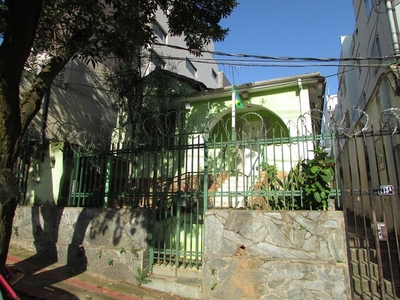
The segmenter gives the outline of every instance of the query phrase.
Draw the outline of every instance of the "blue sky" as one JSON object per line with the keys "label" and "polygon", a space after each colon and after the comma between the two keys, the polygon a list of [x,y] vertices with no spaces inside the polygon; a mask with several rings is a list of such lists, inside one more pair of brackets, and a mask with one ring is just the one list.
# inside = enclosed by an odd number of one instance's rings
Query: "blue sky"
{"label": "blue sky", "polygon": [[[355,21],[352,0],[239,0],[240,4],[229,17],[221,22],[223,27],[229,27],[230,31],[226,39],[215,45],[215,51],[237,54],[236,53],[278,57],[308,57],[319,58],[340,57],[341,49],[340,36],[353,33]],[[232,84],[236,85],[312,72],[320,72],[322,76],[327,77],[327,88],[330,94],[337,94],[337,77],[338,67],[316,66],[309,66],[314,62],[305,62],[306,67],[283,67],[280,63],[279,67],[265,66],[265,61],[263,67],[246,66],[234,67],[227,65],[220,65],[220,71],[224,72]],[[223,56],[214,56],[217,60],[228,58]],[[290,61],[285,65],[294,65]],[[245,64],[249,63],[247,58]]]}

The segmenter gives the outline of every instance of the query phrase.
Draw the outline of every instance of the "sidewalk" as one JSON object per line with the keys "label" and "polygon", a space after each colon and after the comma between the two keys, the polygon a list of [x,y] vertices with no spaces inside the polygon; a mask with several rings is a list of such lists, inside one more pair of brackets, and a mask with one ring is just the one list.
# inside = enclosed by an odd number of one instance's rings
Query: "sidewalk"
{"label": "sidewalk", "polygon": [[16,265],[25,271],[25,277],[15,286],[15,290],[21,295],[22,299],[63,300],[110,300],[114,299],[125,300],[159,300],[186,299],[181,297],[172,295],[149,289],[145,287],[135,285],[100,276],[87,271],[80,272],[59,263],[54,263],[47,260],[26,249],[10,246],[7,263]]}

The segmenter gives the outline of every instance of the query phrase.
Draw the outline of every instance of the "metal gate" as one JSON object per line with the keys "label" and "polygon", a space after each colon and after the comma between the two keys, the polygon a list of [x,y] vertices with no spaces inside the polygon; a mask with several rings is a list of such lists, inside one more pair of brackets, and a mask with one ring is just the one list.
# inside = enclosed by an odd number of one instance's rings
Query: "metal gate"
{"label": "metal gate", "polygon": [[382,121],[380,126],[376,126],[352,136],[342,136],[338,145],[342,147],[340,160],[343,189],[342,198],[347,225],[347,231],[350,267],[352,276],[353,294],[353,299],[400,299],[400,261],[399,240],[400,212],[399,193],[400,147],[399,130],[395,127],[390,128]]}
{"label": "metal gate", "polygon": [[176,267],[193,267],[200,268],[203,246],[204,183],[203,161],[204,141],[200,135],[188,142],[187,136],[179,135],[173,138],[169,138],[167,142],[146,147],[116,147],[110,151],[103,153],[78,151],[74,153],[74,169],[71,173],[71,180],[68,206],[92,206],[119,208],[135,208],[151,210],[151,219],[150,260],[156,264],[172,265]]}

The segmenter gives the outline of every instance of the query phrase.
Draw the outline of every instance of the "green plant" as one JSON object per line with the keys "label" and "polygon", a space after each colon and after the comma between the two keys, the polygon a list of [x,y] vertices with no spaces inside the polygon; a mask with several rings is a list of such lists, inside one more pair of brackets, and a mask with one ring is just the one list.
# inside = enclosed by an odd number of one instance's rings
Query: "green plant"
{"label": "green plant", "polygon": [[262,170],[260,171],[266,171],[268,167],[268,163],[266,162],[261,162],[260,166],[258,167]]}
{"label": "green plant", "polygon": [[120,254],[122,254],[126,252],[125,248],[123,247],[121,247],[120,250]]}
{"label": "green plant", "polygon": [[214,290],[216,288],[217,284],[218,283],[215,283],[211,285],[211,290]]}
{"label": "green plant", "polygon": [[138,249],[133,246],[131,246],[130,252],[134,255],[136,259],[139,258],[139,253],[138,253],[140,249]]}
{"label": "green plant", "polygon": [[217,273],[217,270],[213,267],[211,268],[210,269],[212,277],[213,275],[214,277]]}
{"label": "green plant", "polygon": [[139,268],[137,268],[137,275],[135,275],[135,278],[139,286],[144,285],[142,284],[147,284],[151,283],[151,280],[148,279],[146,274]]}
{"label": "green plant", "polygon": [[99,259],[101,258],[103,254],[103,250],[101,248],[99,251],[98,249],[97,255]]}
{"label": "green plant", "polygon": [[304,159],[298,163],[293,170],[291,182],[293,188],[301,190],[300,199],[303,203],[302,207],[316,210],[320,209],[327,210],[329,196],[331,189],[331,183],[334,177],[334,160],[329,157],[322,147],[316,146],[314,150],[314,157],[311,159]]}
{"label": "green plant", "polygon": [[270,165],[266,162],[261,163],[259,167],[261,170],[261,176],[260,181],[257,186],[257,190],[265,191],[260,200],[260,196],[257,203],[253,201],[253,208],[258,206],[263,209],[281,210],[300,209],[326,210],[328,206],[329,195],[331,191],[331,184],[334,178],[334,160],[330,158],[327,152],[320,146],[315,146],[313,152],[313,158],[302,159],[290,170],[286,177],[282,178],[279,175],[278,168],[274,165]]}
{"label": "green plant", "polygon": [[259,186],[260,190],[265,190],[269,195],[264,197],[264,201],[266,202],[268,209],[277,210],[286,210],[291,208],[291,202],[284,198],[283,193],[285,186],[284,182],[280,178],[278,173],[278,169],[276,165],[270,165],[264,161],[260,165],[260,169],[266,174],[262,174],[261,181]]}
{"label": "green plant", "polygon": [[299,225],[299,229],[302,230],[307,230],[307,228],[303,225]]}
{"label": "green plant", "polygon": [[108,265],[111,266],[112,266],[114,261],[113,260],[113,259],[108,258]]}

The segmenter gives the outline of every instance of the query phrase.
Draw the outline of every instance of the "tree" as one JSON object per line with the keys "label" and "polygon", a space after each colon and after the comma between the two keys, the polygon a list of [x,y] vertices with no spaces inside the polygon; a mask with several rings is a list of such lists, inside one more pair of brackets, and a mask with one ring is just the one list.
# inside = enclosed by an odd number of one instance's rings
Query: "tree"
{"label": "tree", "polygon": [[[170,62],[161,69],[156,67],[153,71],[149,72],[153,67],[149,55],[138,50],[138,56],[132,61],[116,61],[112,71],[106,72],[103,84],[108,92],[108,96],[118,110],[118,117],[117,126],[112,139],[115,147],[143,147],[153,145],[157,142],[171,142],[174,135],[183,132],[183,125],[184,115],[182,103],[178,100],[189,96],[194,93],[206,88],[197,81],[177,74],[177,65]],[[163,139],[168,137],[172,139]]]}
{"label": "tree", "polygon": [[[20,196],[15,191],[14,185],[15,179],[10,171],[17,160],[21,140],[30,123],[39,110],[44,95],[57,75],[71,59],[79,58],[88,63],[96,64],[111,56],[124,60],[129,60],[138,45],[145,46],[155,41],[150,24],[154,21],[156,11],[159,5],[166,11],[171,35],[184,35],[187,47],[200,55],[201,51],[211,40],[222,41],[229,31],[219,25],[220,20],[228,16],[237,4],[236,0],[190,0],[184,1],[162,0],[3,0],[0,3],[0,36],[3,40],[0,49],[0,219],[0,263],[5,263],[11,234],[13,217]],[[49,58],[43,62],[39,70],[32,78],[28,89],[20,90],[21,81],[28,58],[47,53]]]}

